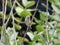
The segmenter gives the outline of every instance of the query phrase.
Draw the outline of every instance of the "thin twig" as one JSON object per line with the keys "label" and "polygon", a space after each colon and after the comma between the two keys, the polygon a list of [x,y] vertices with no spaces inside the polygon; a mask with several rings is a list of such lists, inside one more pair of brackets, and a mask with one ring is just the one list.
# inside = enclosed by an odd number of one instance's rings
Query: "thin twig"
{"label": "thin twig", "polygon": [[7,0],[6,0],[5,5],[5,14],[6,16],[6,12]]}
{"label": "thin twig", "polygon": [[27,27],[27,29],[22,40],[22,44],[20,45],[25,45],[23,43],[28,30],[29,30],[29,27]]}
{"label": "thin twig", "polygon": [[12,2],[13,1],[9,0],[10,2],[11,8],[12,6]]}
{"label": "thin twig", "polygon": [[[5,29],[5,33],[4,31],[5,35],[4,39],[5,37],[5,45],[9,45],[9,44],[6,34],[6,25],[4,25]],[[6,17],[6,12],[7,8],[6,10],[7,4],[7,0],[5,2],[4,13]],[[5,20],[5,17],[4,18]],[[5,23],[5,22],[4,21],[4,23]]]}
{"label": "thin twig", "polygon": [[5,29],[4,24],[5,19],[3,18],[5,17],[4,10],[4,0],[2,0],[2,21],[3,21],[1,33],[1,40],[3,43],[3,39],[2,41],[3,37],[2,39],[4,32],[5,30],[3,29]]}
{"label": "thin twig", "polygon": [[[6,31],[4,30],[6,30],[5,21],[6,12],[7,0],[6,1],[2,0],[2,6],[3,10],[2,17],[3,22],[1,34],[1,41],[2,41],[6,44],[4,45],[9,45],[8,42],[6,35]],[[2,40],[3,38],[4,40],[5,41]]]}
{"label": "thin twig", "polygon": [[[44,3],[40,4],[46,8],[48,6],[44,4]],[[50,8],[47,9],[50,10],[53,12],[54,11]]]}
{"label": "thin twig", "polygon": [[39,2],[39,0],[38,0],[36,6],[36,8],[34,9],[36,9],[33,15],[32,16],[32,22],[36,13]]}
{"label": "thin twig", "polygon": [[[12,17],[12,21],[13,27],[15,30],[14,25],[14,18],[13,9],[11,12]],[[11,8],[13,6],[11,0],[10,1]]]}
{"label": "thin twig", "polygon": [[2,7],[3,13],[2,13],[3,25],[4,25],[5,18],[4,9],[4,0],[2,0],[2,4],[3,2]]}
{"label": "thin twig", "polygon": [[[13,10],[11,11],[12,19],[12,23],[14,31],[15,31],[14,22],[14,17]],[[11,2],[11,0],[10,0],[11,8],[13,6]],[[17,39],[13,40],[16,41],[16,40]],[[17,0],[15,0],[15,1],[16,1]],[[14,3],[14,5],[15,5],[15,4]],[[14,34],[14,36],[15,36],[15,35]],[[17,44],[17,43],[16,42],[16,44]]]}
{"label": "thin twig", "polygon": [[16,2],[16,0],[15,0],[12,7],[10,12],[9,17],[6,22],[6,24],[7,24],[9,20],[11,15]]}
{"label": "thin twig", "polygon": [[46,0],[46,6],[47,4],[46,11],[46,35],[47,41],[47,45],[49,45],[49,41],[48,34],[48,0]]}

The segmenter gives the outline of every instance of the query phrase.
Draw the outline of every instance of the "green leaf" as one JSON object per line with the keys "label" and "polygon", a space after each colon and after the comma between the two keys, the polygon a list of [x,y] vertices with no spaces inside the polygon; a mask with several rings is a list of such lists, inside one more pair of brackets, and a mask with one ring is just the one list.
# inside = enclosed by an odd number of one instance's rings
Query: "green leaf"
{"label": "green leaf", "polygon": [[44,21],[45,21],[46,17],[46,13],[44,12],[40,12],[40,19]]}
{"label": "green leaf", "polygon": [[26,17],[27,15],[31,16],[31,13],[29,11],[22,9],[24,8],[16,7],[16,9],[15,9],[18,15],[22,17]]}
{"label": "green leaf", "polygon": [[27,0],[22,0],[23,5],[26,6],[27,4]]}
{"label": "green leaf", "polygon": [[16,30],[20,30],[21,28],[21,26],[17,24],[14,23],[14,25],[16,29]]}
{"label": "green leaf", "polygon": [[21,12],[25,10],[24,9],[19,7],[16,7],[15,9],[17,14],[20,16]]}
{"label": "green leaf", "polygon": [[57,43],[53,45],[60,45],[60,42]]}
{"label": "green leaf", "polygon": [[55,1],[53,0],[47,0],[52,3],[53,2]]}
{"label": "green leaf", "polygon": [[27,32],[27,34],[32,41],[34,37],[33,33],[29,32]]}
{"label": "green leaf", "polygon": [[0,10],[0,18],[2,18],[2,12]]}
{"label": "green leaf", "polygon": [[29,1],[27,5],[26,4],[26,8],[33,6],[35,3],[34,1]]}
{"label": "green leaf", "polygon": [[0,31],[2,28],[2,26],[0,26]]}
{"label": "green leaf", "polygon": [[44,23],[44,21],[40,20],[38,20],[35,16],[34,19],[37,24],[43,25]]}
{"label": "green leaf", "polygon": [[33,1],[32,1],[22,0],[23,5],[27,8],[32,6],[36,3]]}
{"label": "green leaf", "polygon": [[28,41],[29,45],[33,45],[33,42],[29,42]]}
{"label": "green leaf", "polygon": [[25,11],[22,11],[20,15],[21,17],[25,17],[29,15],[29,16],[33,15],[28,11],[24,10]]}
{"label": "green leaf", "polygon": [[11,7],[10,1],[8,1],[7,4],[8,7]]}
{"label": "green leaf", "polygon": [[57,14],[52,17],[55,21],[60,22],[60,16]]}
{"label": "green leaf", "polygon": [[40,41],[40,35],[35,35],[34,37],[34,41]]}
{"label": "green leaf", "polygon": [[55,29],[60,29],[60,26],[56,26]]}
{"label": "green leaf", "polygon": [[2,27],[1,25],[0,28],[0,32],[1,34]]}
{"label": "green leaf", "polygon": [[6,15],[5,21],[6,20],[8,19],[10,15]]}
{"label": "green leaf", "polygon": [[40,32],[44,30],[43,26],[41,25],[37,25],[36,28],[37,31]]}
{"label": "green leaf", "polygon": [[21,45],[22,41],[21,43],[21,40],[18,39],[17,41],[17,45]]}
{"label": "green leaf", "polygon": [[21,23],[21,19],[16,17],[14,18],[17,23],[18,21],[18,24]]}
{"label": "green leaf", "polygon": [[41,43],[43,43],[43,41],[40,35],[36,34],[35,35],[33,41],[37,42],[35,41],[37,41]]}
{"label": "green leaf", "polygon": [[53,10],[58,14],[60,14],[60,10],[56,5],[52,4]]}

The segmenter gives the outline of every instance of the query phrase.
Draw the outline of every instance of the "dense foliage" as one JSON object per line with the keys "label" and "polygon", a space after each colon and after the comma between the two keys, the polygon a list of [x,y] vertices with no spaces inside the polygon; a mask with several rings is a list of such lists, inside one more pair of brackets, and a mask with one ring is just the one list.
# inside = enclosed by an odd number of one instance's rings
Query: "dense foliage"
{"label": "dense foliage", "polygon": [[[23,42],[26,42],[24,43],[23,44],[27,43],[25,44],[27,45],[60,45],[60,0],[47,0],[50,2],[53,9],[47,8],[52,11],[52,14],[48,13],[50,12],[46,13],[46,11],[42,11],[38,9],[38,10],[37,9],[33,8],[29,8],[31,7],[35,5],[35,4],[34,0],[29,1],[25,0],[22,0],[22,4],[17,0],[13,1],[13,3],[12,5],[12,1],[11,3],[9,0],[6,1],[8,2],[6,2],[8,7],[12,8],[9,10],[14,9],[10,12],[11,11],[7,11],[11,13],[7,13],[5,16],[5,19],[3,18],[2,13],[4,14],[7,12],[4,13],[3,9],[1,12],[0,10],[0,22],[1,24],[3,20],[5,20],[4,25],[2,25],[4,24],[0,25],[0,32],[1,36],[0,45],[22,45],[22,41]],[[25,18],[28,16],[32,17],[33,14],[31,13],[36,10],[39,12],[39,15],[35,14],[40,18],[38,20],[35,16],[33,19],[33,21],[31,25],[30,24],[31,28],[31,29],[28,29],[30,30],[26,32],[27,29],[26,30],[25,27],[23,27],[24,29],[22,29],[21,23],[22,25],[23,23],[23,26],[25,25],[26,27],[27,28],[29,27],[26,25],[24,24],[29,23],[30,22],[27,22],[25,23]],[[23,34],[25,34],[26,33],[28,35],[30,39],[30,40],[26,38],[25,38]],[[45,4],[41,3],[46,9],[47,6]],[[23,33],[22,36],[18,36],[18,32],[19,34],[22,33]],[[32,27],[34,24],[35,28],[36,29],[32,29]],[[19,33],[20,30],[23,30],[23,31],[23,32],[21,32]],[[11,21],[8,20],[9,18],[10,20]],[[10,27],[8,26],[11,25]],[[26,31],[24,32],[24,30]],[[46,31],[47,29],[47,33]],[[16,12],[13,12],[14,11]],[[47,19],[49,20],[46,20]]]}

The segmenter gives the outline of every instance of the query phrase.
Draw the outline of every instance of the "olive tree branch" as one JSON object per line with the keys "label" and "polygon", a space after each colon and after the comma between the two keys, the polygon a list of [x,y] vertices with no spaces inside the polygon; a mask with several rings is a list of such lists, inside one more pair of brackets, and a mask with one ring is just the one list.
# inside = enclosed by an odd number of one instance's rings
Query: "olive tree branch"
{"label": "olive tree branch", "polygon": [[46,35],[47,41],[47,45],[49,45],[49,41],[48,34],[48,0],[46,0],[46,6],[47,4],[46,9],[46,22],[45,20],[46,26]]}
{"label": "olive tree branch", "polygon": [[1,34],[1,39],[2,43],[5,43],[5,45],[9,45],[6,35],[6,31],[5,20],[6,12],[7,0],[3,1],[5,0],[2,0],[2,18],[3,22]]}

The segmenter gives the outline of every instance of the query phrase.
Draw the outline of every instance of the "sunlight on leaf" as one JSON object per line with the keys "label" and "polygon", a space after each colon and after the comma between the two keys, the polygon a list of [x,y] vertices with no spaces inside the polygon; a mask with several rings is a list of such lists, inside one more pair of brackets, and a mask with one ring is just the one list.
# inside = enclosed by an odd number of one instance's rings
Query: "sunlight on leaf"
{"label": "sunlight on leaf", "polygon": [[22,0],[23,5],[27,8],[32,6],[36,3],[33,1],[32,1]]}
{"label": "sunlight on leaf", "polygon": [[18,15],[20,15],[20,13],[25,9],[18,7],[15,8],[15,9]]}

